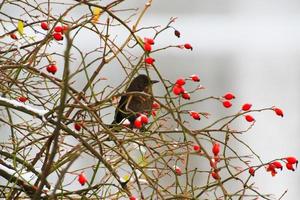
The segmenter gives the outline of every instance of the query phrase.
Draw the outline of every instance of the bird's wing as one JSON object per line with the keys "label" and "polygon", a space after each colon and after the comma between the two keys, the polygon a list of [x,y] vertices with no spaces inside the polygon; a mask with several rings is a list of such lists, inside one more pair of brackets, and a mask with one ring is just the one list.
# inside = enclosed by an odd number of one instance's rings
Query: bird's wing
{"label": "bird's wing", "polygon": [[133,97],[131,94],[127,99],[127,101],[125,105],[125,111],[133,111],[129,108],[130,104],[131,102],[132,104],[131,99],[132,101]]}
{"label": "bird's wing", "polygon": [[126,118],[126,113],[125,115],[126,109],[126,107],[128,96],[122,96],[115,111],[115,118],[114,122],[119,123],[125,118]]}

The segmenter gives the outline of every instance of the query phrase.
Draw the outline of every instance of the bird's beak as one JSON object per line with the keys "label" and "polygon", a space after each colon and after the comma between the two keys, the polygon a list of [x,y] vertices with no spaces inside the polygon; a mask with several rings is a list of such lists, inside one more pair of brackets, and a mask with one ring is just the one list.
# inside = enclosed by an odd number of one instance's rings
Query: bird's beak
{"label": "bird's beak", "polygon": [[160,82],[157,80],[151,80],[151,84],[154,84]]}

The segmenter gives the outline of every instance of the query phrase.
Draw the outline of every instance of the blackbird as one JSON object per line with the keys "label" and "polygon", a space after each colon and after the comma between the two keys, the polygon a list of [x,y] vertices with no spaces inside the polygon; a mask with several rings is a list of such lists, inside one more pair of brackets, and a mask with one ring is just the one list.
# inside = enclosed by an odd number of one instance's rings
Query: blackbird
{"label": "blackbird", "polygon": [[153,84],[158,82],[160,81],[155,80],[151,80],[147,75],[143,74],[142,74],[134,78],[126,91],[126,93],[133,92],[141,92],[145,93],[145,95],[139,94],[129,94],[122,96],[115,111],[115,116],[114,120],[111,124],[117,124],[121,123],[124,119],[128,119],[131,123],[131,128],[133,123],[137,117],[139,113],[150,113],[151,111],[153,102],[152,87]]}

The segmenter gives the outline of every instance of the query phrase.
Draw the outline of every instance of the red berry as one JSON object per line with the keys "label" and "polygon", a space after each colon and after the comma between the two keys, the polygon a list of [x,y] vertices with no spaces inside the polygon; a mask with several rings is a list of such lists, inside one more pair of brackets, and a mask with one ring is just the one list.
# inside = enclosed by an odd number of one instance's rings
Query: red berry
{"label": "red berry", "polygon": [[189,77],[193,80],[193,81],[198,82],[200,81],[200,77],[198,75],[194,74]]}
{"label": "red berry", "polygon": [[200,151],[201,149],[199,145],[194,145],[193,147],[194,151]]}
{"label": "red berry", "polygon": [[252,176],[256,175],[255,174],[255,169],[252,167],[250,167],[249,170],[249,174]]}
{"label": "red berry", "polygon": [[274,166],[271,162],[270,165],[269,163],[266,170],[269,172],[270,171],[274,171],[275,169],[275,164]]}
{"label": "red berry", "polygon": [[81,124],[80,123],[76,123],[75,122],[74,127],[76,131],[80,131],[81,129]]}
{"label": "red berry", "polygon": [[212,177],[216,180],[219,180],[220,178],[219,174],[217,174],[219,173],[214,171],[211,173]]}
{"label": "red berry", "polygon": [[52,33],[54,34],[52,35],[55,40],[59,41],[63,40],[63,37],[61,33],[55,32],[56,33]]}
{"label": "red berry", "polygon": [[271,170],[271,175],[274,176],[278,173],[276,172],[278,171],[274,170],[272,172]]}
{"label": "red berry", "polygon": [[153,102],[152,107],[152,109],[159,109],[160,107],[160,106],[157,102]]}
{"label": "red berry", "polygon": [[245,117],[246,121],[251,122],[253,122],[255,119],[250,115],[245,115]]}
{"label": "red berry", "polygon": [[286,163],[286,168],[289,170],[295,171],[294,166],[293,168],[293,164],[289,163]]}
{"label": "red berry", "polygon": [[142,124],[141,117],[137,117],[139,118],[136,118],[134,122],[134,126],[139,129],[142,128]]}
{"label": "red berry", "polygon": [[271,172],[271,175],[274,176],[277,174],[276,167],[274,164],[270,163],[269,165],[268,163],[268,166],[266,170],[268,171],[266,172]]}
{"label": "red berry", "polygon": [[63,31],[63,27],[61,26],[56,26],[54,29],[55,32],[62,33]]}
{"label": "red berry", "polygon": [[182,93],[182,98],[185,99],[189,100],[190,98],[190,94],[186,92]]}
{"label": "red berry", "polygon": [[181,79],[177,79],[176,82],[177,85],[181,86],[185,85],[186,82],[185,81],[183,78],[179,78]]}
{"label": "red berry", "polygon": [[134,196],[132,196],[128,199],[131,200],[136,200],[138,199]]}
{"label": "red berry", "polygon": [[274,165],[272,163],[268,164],[268,167],[266,168],[267,172],[271,172],[271,175],[274,176],[277,174],[275,165]]}
{"label": "red berry", "polygon": [[174,168],[176,175],[181,176],[182,175],[182,171],[180,167],[176,166],[174,166]]}
{"label": "red berry", "polygon": [[294,164],[298,164],[298,160],[294,157],[286,157],[285,160],[289,163]]}
{"label": "red berry", "polygon": [[242,107],[243,112],[244,111],[247,111],[251,109],[252,105],[253,104],[248,103],[245,103]]}
{"label": "red berry", "polygon": [[147,57],[146,59],[145,57],[145,63],[152,65],[155,61],[156,60],[151,57]]}
{"label": "red berry", "polygon": [[11,33],[10,36],[12,39],[17,40],[18,39],[15,33]]}
{"label": "red berry", "polygon": [[53,64],[49,65],[48,64],[47,68],[46,68],[49,73],[55,74],[57,71],[57,66]]}
{"label": "red berry", "polygon": [[151,45],[149,43],[145,43],[144,46],[144,50],[148,52],[150,52],[152,49]]}
{"label": "red berry", "polygon": [[46,22],[42,22],[41,24],[41,28],[44,30],[49,30],[49,27],[47,23]]}
{"label": "red berry", "polygon": [[184,48],[188,49],[193,50],[193,46],[192,48],[191,44],[187,43],[185,45],[184,43]]}
{"label": "red berry", "polygon": [[140,115],[140,120],[142,123],[143,124],[147,124],[148,122],[149,121],[147,116],[143,114]]}
{"label": "red berry", "polygon": [[144,43],[147,43],[151,45],[154,45],[154,40],[151,38],[144,38]]}
{"label": "red berry", "polygon": [[276,115],[283,117],[283,111],[279,108],[273,108],[274,112],[275,110]]}
{"label": "red berry", "polygon": [[213,154],[216,156],[219,154],[220,150],[220,144],[218,143],[214,143],[212,149]]}
{"label": "red berry", "polygon": [[174,35],[178,37],[179,39],[181,34],[178,30],[175,30],[174,33]]}
{"label": "red berry", "polygon": [[155,110],[152,110],[151,113],[152,116],[155,117],[157,115]]}
{"label": "red berry", "polygon": [[194,119],[196,120],[200,120],[200,114],[197,112],[193,111],[189,111],[190,116]]}
{"label": "red berry", "polygon": [[271,163],[276,167],[274,168],[281,169],[282,171],[283,167],[282,164],[278,161],[275,161]]}
{"label": "red berry", "polygon": [[78,177],[78,181],[82,186],[87,182],[87,178],[85,176],[83,172],[81,172]]}
{"label": "red berry", "polygon": [[183,87],[176,84],[177,85],[174,85],[173,89],[173,93],[176,95],[178,95],[184,92],[184,88]]}
{"label": "red berry", "polygon": [[227,100],[231,100],[235,98],[235,96],[231,93],[226,93],[223,97]]}
{"label": "red berry", "polygon": [[27,101],[29,99],[27,97],[21,96],[18,98],[18,101],[23,102],[23,103]]}
{"label": "red berry", "polygon": [[226,108],[230,108],[232,105],[233,104],[229,101],[223,101],[223,106]]}

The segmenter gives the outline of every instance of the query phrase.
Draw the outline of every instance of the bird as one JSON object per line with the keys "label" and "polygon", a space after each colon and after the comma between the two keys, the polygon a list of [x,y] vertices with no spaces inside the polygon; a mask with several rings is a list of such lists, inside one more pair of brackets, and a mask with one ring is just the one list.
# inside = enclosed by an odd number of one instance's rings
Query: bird
{"label": "bird", "polygon": [[153,100],[154,100],[152,92],[152,85],[159,82],[159,81],[155,80],[151,80],[148,75],[143,74],[139,75],[133,79],[126,91],[126,93],[133,92],[141,92],[145,93],[145,95],[139,94],[127,94],[123,95],[118,103],[118,106],[116,107],[114,120],[111,124],[120,124],[122,121],[123,123],[126,118],[130,121],[131,127],[132,128],[135,120],[138,116],[138,114],[143,113],[150,113],[152,108]]}

